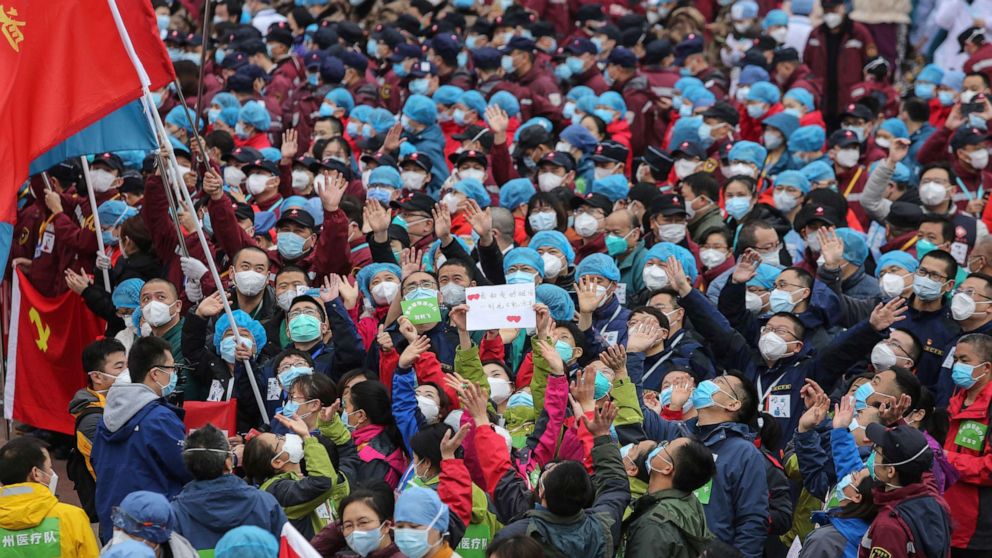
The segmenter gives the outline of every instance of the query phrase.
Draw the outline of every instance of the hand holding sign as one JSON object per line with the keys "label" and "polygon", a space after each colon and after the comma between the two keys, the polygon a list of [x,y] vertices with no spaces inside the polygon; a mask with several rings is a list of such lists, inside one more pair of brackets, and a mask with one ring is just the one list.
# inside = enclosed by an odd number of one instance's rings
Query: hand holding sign
{"label": "hand holding sign", "polygon": [[476,331],[500,328],[534,328],[536,324],[536,315],[533,307],[535,302],[535,287],[533,283],[502,285],[483,287],[473,287],[466,289],[467,313],[467,331]]}

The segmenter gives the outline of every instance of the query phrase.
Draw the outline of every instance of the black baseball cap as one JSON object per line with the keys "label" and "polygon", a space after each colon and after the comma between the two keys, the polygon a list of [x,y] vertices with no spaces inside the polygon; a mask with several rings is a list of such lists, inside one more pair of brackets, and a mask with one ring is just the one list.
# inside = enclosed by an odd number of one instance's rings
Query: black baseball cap
{"label": "black baseball cap", "polygon": [[124,172],[124,165],[120,157],[114,153],[104,152],[106,153],[101,153],[94,156],[93,164],[102,163],[107,165],[119,173]]}
{"label": "black baseball cap", "polygon": [[261,159],[265,157],[257,150],[251,147],[238,147],[231,151],[228,157],[239,163],[247,163]]}
{"label": "black baseball cap", "polygon": [[648,146],[641,159],[642,163],[646,164],[659,174],[667,175],[674,164],[674,159],[671,154],[655,146]]}
{"label": "black baseball cap", "polygon": [[415,192],[399,199],[390,202],[390,208],[408,211],[422,212],[431,215],[435,204],[435,200],[426,194],[419,192]]}
{"label": "black baseball cap", "polygon": [[837,210],[833,207],[828,205],[811,203],[806,203],[797,214],[795,220],[795,227],[796,231],[804,229],[808,225],[814,222],[820,222],[835,227],[841,226],[843,224]]}
{"label": "black baseball cap", "polygon": [[836,146],[844,147],[853,146],[860,146],[861,142],[857,135],[853,131],[844,129],[838,129],[831,134],[828,139],[828,145],[830,149]]}
{"label": "black baseball cap", "polygon": [[474,161],[480,163],[484,168],[488,168],[488,160],[486,155],[484,152],[475,150],[466,150],[464,151],[456,152],[449,155],[449,162],[450,160],[455,168],[456,168],[463,163],[469,161]]}
{"label": "black baseball cap", "polygon": [[598,144],[590,158],[597,163],[603,162],[626,163],[629,151],[624,145],[614,141],[608,140]]}
{"label": "black baseball cap", "polygon": [[250,174],[252,170],[259,169],[271,172],[274,176],[279,176],[280,172],[277,166],[274,162],[262,158],[251,162],[244,166],[242,169],[245,174]]}
{"label": "black baseball cap", "polygon": [[570,154],[563,152],[556,151],[552,152],[549,152],[538,161],[538,165],[539,169],[543,165],[550,165],[562,168],[567,172],[574,170],[575,166],[574,158]]}
{"label": "black baseball cap", "polygon": [[899,464],[894,466],[899,473],[900,468],[929,470],[932,464],[934,456],[925,437],[921,431],[916,428],[906,425],[900,425],[890,428],[878,423],[872,423],[867,425],[865,432],[868,439],[882,451],[883,461],[880,465]]}
{"label": "black baseball cap", "polygon": [[922,208],[919,204],[905,201],[896,201],[892,203],[889,212],[885,219],[885,222],[895,228],[903,230],[914,230],[918,228],[924,216]]}
{"label": "black baseball cap", "polygon": [[463,141],[470,140],[479,142],[484,150],[488,153],[492,148],[494,141],[494,137],[491,131],[487,128],[476,124],[472,124],[459,133],[452,136],[454,140]]}
{"label": "black baseball cap", "polygon": [[696,157],[702,160],[706,159],[706,152],[702,145],[697,142],[688,140],[680,143],[671,153],[672,157],[677,159],[680,155],[691,158],[692,157]]}
{"label": "black baseball cap", "polygon": [[433,165],[430,158],[418,152],[414,152],[407,155],[400,160],[400,168],[405,163],[412,163],[418,166],[424,170],[429,174],[431,173]]}
{"label": "black baseball cap", "polygon": [[583,206],[588,206],[600,209],[607,215],[611,214],[613,207],[613,202],[603,194],[595,193],[590,193],[583,196],[576,196],[571,199],[570,206],[573,210]]}
{"label": "black baseball cap", "polygon": [[966,146],[979,144],[990,139],[990,135],[986,131],[973,127],[960,127],[953,135],[950,142],[952,149],[956,150]]}
{"label": "black baseball cap", "polygon": [[277,228],[283,224],[292,222],[304,227],[312,229],[316,228],[315,222],[313,217],[309,212],[302,208],[294,207],[283,212],[276,223]]}

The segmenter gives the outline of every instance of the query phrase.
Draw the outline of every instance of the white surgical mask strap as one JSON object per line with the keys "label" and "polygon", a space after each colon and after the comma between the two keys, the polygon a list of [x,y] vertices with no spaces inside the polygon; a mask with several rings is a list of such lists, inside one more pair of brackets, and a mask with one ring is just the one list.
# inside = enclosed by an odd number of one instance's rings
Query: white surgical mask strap
{"label": "white surgical mask strap", "polygon": [[920,456],[926,451],[930,449],[929,445],[926,445],[919,451],[913,456],[903,461],[895,463],[882,463],[881,466],[899,466],[910,463]]}

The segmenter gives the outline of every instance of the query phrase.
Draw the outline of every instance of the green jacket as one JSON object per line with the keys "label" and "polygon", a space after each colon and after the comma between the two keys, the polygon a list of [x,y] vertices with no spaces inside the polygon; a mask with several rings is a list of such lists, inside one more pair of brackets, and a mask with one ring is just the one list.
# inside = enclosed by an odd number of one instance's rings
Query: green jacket
{"label": "green jacket", "polygon": [[644,415],[638,400],[635,385],[631,382],[629,378],[618,378],[613,380],[613,386],[611,393],[614,403],[618,407],[618,412],[617,416],[614,420],[614,426],[622,426],[635,424],[638,425],[642,424],[644,420]]}
{"label": "green jacket", "polygon": [[454,371],[459,374],[467,380],[476,384],[484,390],[488,397],[489,391],[489,384],[480,359],[479,345],[474,345],[468,349],[462,349],[459,345],[455,348]]}
{"label": "green jacket", "polygon": [[310,436],[304,442],[304,455],[308,475],[303,477],[293,472],[278,474],[264,482],[259,488],[273,494],[282,506],[288,519],[295,524],[297,520],[308,518],[314,535],[334,519],[333,512],[337,507],[338,502],[348,495],[350,489],[347,480],[336,472],[325,448],[316,437]]}
{"label": "green jacket", "polygon": [[628,302],[636,294],[645,289],[642,273],[648,255],[648,251],[645,247],[643,241],[638,241],[631,253],[616,263],[621,274],[620,283],[626,284],[626,297]]}
{"label": "green jacket", "polygon": [[687,231],[690,236],[692,241],[699,245],[703,244],[704,240],[703,235],[708,231],[712,229],[725,227],[719,207],[714,205],[713,209],[709,210],[696,221],[688,224]]}
{"label": "green jacket", "polygon": [[693,494],[674,489],[669,489],[646,494],[635,502],[633,513],[626,522],[627,530],[625,553],[626,558],[656,557],[661,556],[668,558],[693,558],[701,554],[713,537],[707,528],[703,506]]}

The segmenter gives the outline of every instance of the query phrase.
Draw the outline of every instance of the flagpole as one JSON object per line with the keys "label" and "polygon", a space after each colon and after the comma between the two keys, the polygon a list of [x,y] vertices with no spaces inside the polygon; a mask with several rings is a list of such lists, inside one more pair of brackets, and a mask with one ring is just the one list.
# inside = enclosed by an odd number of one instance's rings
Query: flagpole
{"label": "flagpole", "polygon": [[[181,226],[178,221],[178,216],[176,212],[175,195],[171,187],[171,174],[162,171],[163,188],[171,210],[170,218],[176,230],[180,251],[183,257],[190,257]],[[157,129],[150,114],[155,110],[154,104],[149,104],[143,95],[140,99],[149,127],[153,132],[157,145],[161,148],[161,143],[159,137],[156,133]],[[167,168],[160,149],[156,149],[156,158],[159,170]]]}
{"label": "flagpole", "polygon": [[[89,202],[91,209],[98,248],[98,255],[106,256],[105,248],[102,236],[102,228],[98,213],[98,208],[91,180],[89,164],[85,156],[80,156],[84,180],[86,184]],[[105,284],[105,288],[108,293],[112,292],[112,288],[108,269],[101,269]]]}
{"label": "flagpole", "polygon": [[202,105],[203,95],[203,86],[209,33],[210,33],[211,17],[211,6],[212,0],[204,0],[203,30],[201,36],[201,52],[197,91],[196,106],[196,110],[199,115],[204,113]]}
{"label": "flagpole", "polygon": [[[210,255],[211,253],[199,217],[193,212],[196,233],[205,257],[206,263],[220,295],[225,314],[228,318],[236,344],[245,345],[236,323],[230,304],[214,260]],[[146,107],[151,108],[155,106],[149,89],[150,80],[134,49],[127,29],[123,22],[115,0],[107,0],[123,45],[140,80]],[[162,143],[177,176],[178,163],[175,158],[174,150],[167,138],[167,133],[157,110],[150,110],[154,128],[163,139]],[[245,358],[244,363],[250,384],[263,421],[267,425],[271,424],[249,360]],[[189,207],[195,207],[187,188],[183,187],[179,189]]]}

